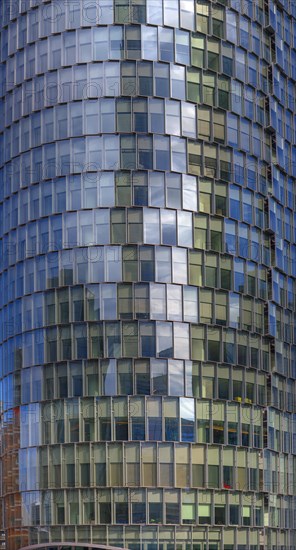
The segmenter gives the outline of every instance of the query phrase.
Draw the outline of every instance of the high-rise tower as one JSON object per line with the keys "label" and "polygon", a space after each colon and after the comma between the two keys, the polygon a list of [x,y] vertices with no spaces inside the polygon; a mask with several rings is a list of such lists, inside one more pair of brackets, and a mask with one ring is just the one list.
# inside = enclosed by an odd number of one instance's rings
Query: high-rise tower
{"label": "high-rise tower", "polygon": [[107,544],[137,550],[291,550],[295,548],[296,468],[296,335],[295,324],[296,226],[295,201],[296,153],[295,145],[296,5],[292,0],[220,0],[1,0],[1,12],[0,221],[0,289],[2,425],[2,501],[7,550],[16,550],[30,544],[64,541]]}

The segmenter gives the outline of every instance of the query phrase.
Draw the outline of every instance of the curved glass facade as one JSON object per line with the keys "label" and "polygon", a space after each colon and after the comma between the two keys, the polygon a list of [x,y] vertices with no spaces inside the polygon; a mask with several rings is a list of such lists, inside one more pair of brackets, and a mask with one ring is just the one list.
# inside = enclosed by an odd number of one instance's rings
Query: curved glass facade
{"label": "curved glass facade", "polygon": [[296,419],[295,412],[296,346],[295,313],[296,241],[295,187],[296,167],[296,120],[295,97],[296,63],[296,4],[291,0],[226,0],[219,2],[184,0],[1,0],[0,209],[0,288],[2,427],[2,512],[8,550],[17,550],[23,546],[68,541],[127,547],[133,550],[290,550],[296,546]]}

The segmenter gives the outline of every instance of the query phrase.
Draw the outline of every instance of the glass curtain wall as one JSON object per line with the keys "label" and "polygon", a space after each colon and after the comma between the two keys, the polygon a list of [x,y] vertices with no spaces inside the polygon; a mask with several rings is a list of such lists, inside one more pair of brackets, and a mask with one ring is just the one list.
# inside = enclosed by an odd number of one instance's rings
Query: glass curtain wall
{"label": "glass curtain wall", "polygon": [[24,546],[65,541],[126,547],[132,550],[291,550],[295,548],[296,462],[296,346],[295,315],[296,250],[295,180],[296,176],[296,9],[293,0],[219,0],[5,0],[1,1],[0,83],[0,315],[2,516],[8,550],[17,550]]}

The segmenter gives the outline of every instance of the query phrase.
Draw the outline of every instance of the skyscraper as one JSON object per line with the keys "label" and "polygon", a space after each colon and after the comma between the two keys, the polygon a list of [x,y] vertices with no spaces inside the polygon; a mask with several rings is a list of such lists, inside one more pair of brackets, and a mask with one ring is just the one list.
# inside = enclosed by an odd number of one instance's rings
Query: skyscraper
{"label": "skyscraper", "polygon": [[220,0],[2,0],[1,4],[0,229],[0,261],[2,510],[7,550],[61,541],[106,544],[138,550],[296,550],[296,433],[295,386],[296,370],[295,285],[296,271],[295,150],[296,6],[292,0]]}

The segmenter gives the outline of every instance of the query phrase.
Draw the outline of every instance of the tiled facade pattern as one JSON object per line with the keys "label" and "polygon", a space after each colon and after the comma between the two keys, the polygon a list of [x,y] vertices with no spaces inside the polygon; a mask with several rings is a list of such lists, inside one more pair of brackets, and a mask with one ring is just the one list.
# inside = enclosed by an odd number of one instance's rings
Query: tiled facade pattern
{"label": "tiled facade pattern", "polygon": [[108,544],[138,550],[293,550],[296,545],[296,329],[295,322],[296,240],[295,180],[296,174],[296,4],[291,0],[225,0],[220,2],[185,0],[2,0],[1,7],[0,202],[1,265],[0,286],[3,516],[8,550],[15,550],[28,544],[68,541]]}

